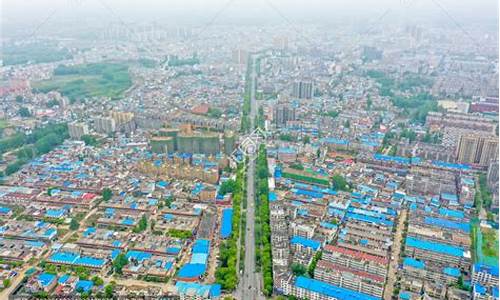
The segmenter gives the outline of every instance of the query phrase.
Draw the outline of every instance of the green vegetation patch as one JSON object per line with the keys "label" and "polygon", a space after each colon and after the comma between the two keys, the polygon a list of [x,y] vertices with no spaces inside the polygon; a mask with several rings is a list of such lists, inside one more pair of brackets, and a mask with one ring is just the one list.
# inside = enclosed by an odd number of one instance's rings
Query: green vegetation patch
{"label": "green vegetation patch", "polygon": [[498,257],[499,255],[499,247],[498,232],[497,230],[484,228],[483,230],[482,228],[482,251],[484,255],[484,256],[491,257]]}
{"label": "green vegetation patch", "polygon": [[[403,109],[405,114],[410,116],[413,123],[424,123],[427,115],[429,111],[438,111],[438,103],[427,91],[432,87],[433,79],[409,74],[400,79],[398,82],[388,76],[383,72],[374,70],[370,70],[365,74],[369,77],[375,80],[379,85],[379,94],[382,96],[389,96],[393,105]],[[411,92],[412,96],[403,96],[395,95],[399,92]]]}
{"label": "green vegetation patch", "polygon": [[303,175],[287,172],[283,172],[282,175],[284,178],[288,178],[308,183],[312,183],[317,184],[328,186],[330,185],[330,183],[327,179],[323,179],[315,177]]}
{"label": "green vegetation patch", "polygon": [[2,45],[2,53],[1,57],[4,65],[15,65],[29,63],[45,63],[58,61],[72,58],[72,55],[68,49],[59,47],[53,43],[44,42],[42,43],[18,44],[17,45],[7,44]]}
{"label": "green vegetation patch", "polygon": [[123,92],[127,90],[132,84],[128,70],[129,68],[127,64],[115,63],[97,63],[72,66],[59,65],[54,71],[54,77],[51,79],[37,82],[33,84],[33,88],[34,92],[46,93],[52,91],[59,91],[62,95],[66,96],[72,101],[93,97],[109,97],[113,99],[119,98]]}
{"label": "green vegetation patch", "polygon": [[[237,270],[238,246],[238,242],[240,234],[241,216],[241,203],[244,196],[245,175],[241,164],[238,167],[236,179],[234,185],[230,184],[233,192],[233,201],[232,206],[233,210],[232,227],[232,232],[230,238],[222,242],[220,246],[219,255],[220,264],[215,273],[216,282],[220,284],[225,291],[233,290],[237,287],[238,279]],[[244,247],[239,250],[244,252]]]}

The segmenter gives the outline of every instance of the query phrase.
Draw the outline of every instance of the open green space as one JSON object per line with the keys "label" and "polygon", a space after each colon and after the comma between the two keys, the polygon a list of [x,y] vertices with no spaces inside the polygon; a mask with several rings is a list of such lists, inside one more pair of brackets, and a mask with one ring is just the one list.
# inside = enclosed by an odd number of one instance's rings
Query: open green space
{"label": "open green space", "polygon": [[271,296],[273,289],[272,253],[271,246],[271,238],[270,217],[268,177],[269,172],[267,162],[267,153],[264,145],[260,145],[256,164],[257,186],[256,192],[257,196],[255,200],[256,213],[255,220],[255,241],[256,245],[255,254],[257,268],[262,270],[263,282],[263,293],[267,296]]}
{"label": "open green space", "polygon": [[[428,92],[432,86],[433,82],[432,78],[408,74],[396,81],[385,73],[380,71],[370,70],[365,74],[369,77],[375,80],[380,86],[379,91],[380,95],[390,97],[391,101],[393,105],[402,109],[405,115],[409,115],[413,123],[424,123],[428,112],[433,111],[438,111],[438,105],[436,99],[431,95]],[[411,94],[401,94],[401,92],[409,93]]]}
{"label": "open green space", "polygon": [[[232,232],[229,238],[221,242],[219,250],[220,263],[215,273],[216,282],[220,284],[224,290],[228,291],[233,290],[237,287],[238,281],[237,265],[238,253],[238,241],[240,236],[241,204],[244,194],[245,176],[243,166],[239,164],[237,171],[237,175],[233,185],[232,182],[230,188],[226,187],[228,192],[231,191],[233,200],[232,205],[233,210],[232,227]],[[240,251],[245,250],[242,247]]]}
{"label": "open green space", "polygon": [[68,49],[59,47],[54,43],[48,42],[36,42],[38,43],[22,44],[3,44],[1,57],[4,65],[15,65],[29,63],[44,63],[57,61],[72,58],[72,55]]}
{"label": "open green space", "polygon": [[118,99],[132,84],[128,70],[129,66],[123,63],[96,63],[94,64],[88,64],[69,66],[60,65],[55,69],[53,78],[33,83],[33,88],[34,92],[46,93],[52,91],[59,91],[62,95],[66,96],[72,101],[95,97],[109,97],[112,99]]}
{"label": "open green space", "polygon": [[482,251],[485,256],[490,257],[498,257],[499,253],[498,231],[497,231],[493,229],[489,229],[485,228],[486,229],[482,229]]}
{"label": "open green space", "polygon": [[499,248],[499,241],[498,230],[492,228],[488,228],[480,227],[478,218],[472,220],[471,225],[472,232],[471,230],[472,249],[474,262],[494,266],[498,266]]}
{"label": "open green space", "polygon": [[28,161],[40,155],[47,153],[62,143],[66,139],[69,137],[67,125],[64,123],[59,124],[49,124],[42,128],[36,128],[32,133],[27,135],[22,133],[18,133],[8,138],[0,139],[0,154],[9,151],[16,150],[15,153],[18,159],[6,166],[5,175],[9,175],[16,172]]}

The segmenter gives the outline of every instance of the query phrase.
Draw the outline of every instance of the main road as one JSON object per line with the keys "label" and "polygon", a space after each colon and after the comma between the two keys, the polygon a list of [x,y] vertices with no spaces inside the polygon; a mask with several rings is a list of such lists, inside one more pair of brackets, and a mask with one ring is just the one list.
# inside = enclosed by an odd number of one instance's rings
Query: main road
{"label": "main road", "polygon": [[[247,198],[246,217],[245,240],[245,253],[243,274],[241,275],[239,287],[237,293],[238,298],[247,300],[261,299],[265,299],[261,291],[261,277],[260,273],[256,271],[255,264],[255,160],[249,158],[249,161],[246,172],[247,172]],[[250,101],[250,117],[251,131],[254,127],[254,121],[257,114],[256,99],[255,100],[256,80],[256,62],[255,57],[251,55],[250,57],[252,70],[250,76],[251,80]]]}

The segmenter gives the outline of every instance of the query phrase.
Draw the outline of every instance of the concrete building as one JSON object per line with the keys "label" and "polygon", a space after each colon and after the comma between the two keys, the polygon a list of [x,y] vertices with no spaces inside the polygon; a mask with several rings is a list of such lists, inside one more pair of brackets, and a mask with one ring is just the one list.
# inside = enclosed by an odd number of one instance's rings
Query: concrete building
{"label": "concrete building", "polygon": [[80,139],[83,135],[87,135],[89,132],[88,126],[84,123],[74,122],[73,123],[69,123],[68,126],[69,134],[72,139]]}
{"label": "concrete building", "polygon": [[485,265],[478,263],[473,265],[472,272],[472,284],[480,283],[483,286],[498,286],[499,278],[499,271],[497,267]]}
{"label": "concrete building", "polygon": [[279,104],[274,107],[273,112],[273,119],[277,127],[281,127],[286,126],[287,122],[290,121],[294,121],[296,118],[296,113],[295,108],[290,105],[292,104]]}
{"label": "concrete building", "polygon": [[499,161],[498,160],[490,162],[488,169],[487,178],[487,182],[490,187],[494,187],[498,185],[499,179]]}
{"label": "concrete building", "polygon": [[498,159],[498,139],[495,137],[484,137],[476,135],[461,135],[460,140],[457,151],[457,161],[461,163],[465,163],[478,164],[484,166],[488,166],[491,161]]}
{"label": "concrete building", "polygon": [[224,133],[224,153],[227,155],[231,155],[234,150],[235,150],[236,138],[236,137],[232,131],[228,131]]}
{"label": "concrete building", "polygon": [[382,298],[384,288],[385,280],[383,276],[376,275],[361,271],[357,271],[322,260],[321,259],[318,263],[314,273],[314,278],[323,281],[330,283],[334,285],[377,297]]}
{"label": "concrete building", "polygon": [[292,93],[292,97],[300,99],[310,99],[313,97],[314,93],[314,85],[312,81],[295,81],[293,85]]}
{"label": "concrete building", "polygon": [[111,117],[98,117],[94,118],[94,128],[96,132],[108,134],[116,131],[116,120]]}

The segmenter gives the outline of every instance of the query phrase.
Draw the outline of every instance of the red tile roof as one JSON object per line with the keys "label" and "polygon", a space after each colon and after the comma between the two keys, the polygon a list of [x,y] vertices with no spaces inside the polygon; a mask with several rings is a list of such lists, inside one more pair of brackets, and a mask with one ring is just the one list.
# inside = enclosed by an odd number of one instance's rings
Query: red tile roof
{"label": "red tile roof", "polygon": [[359,251],[357,251],[349,249],[342,247],[330,245],[325,245],[324,250],[328,252],[333,252],[340,253],[344,255],[350,256],[354,258],[368,261],[372,261],[378,263],[378,264],[387,265],[388,263],[388,259],[384,257],[373,255]]}

